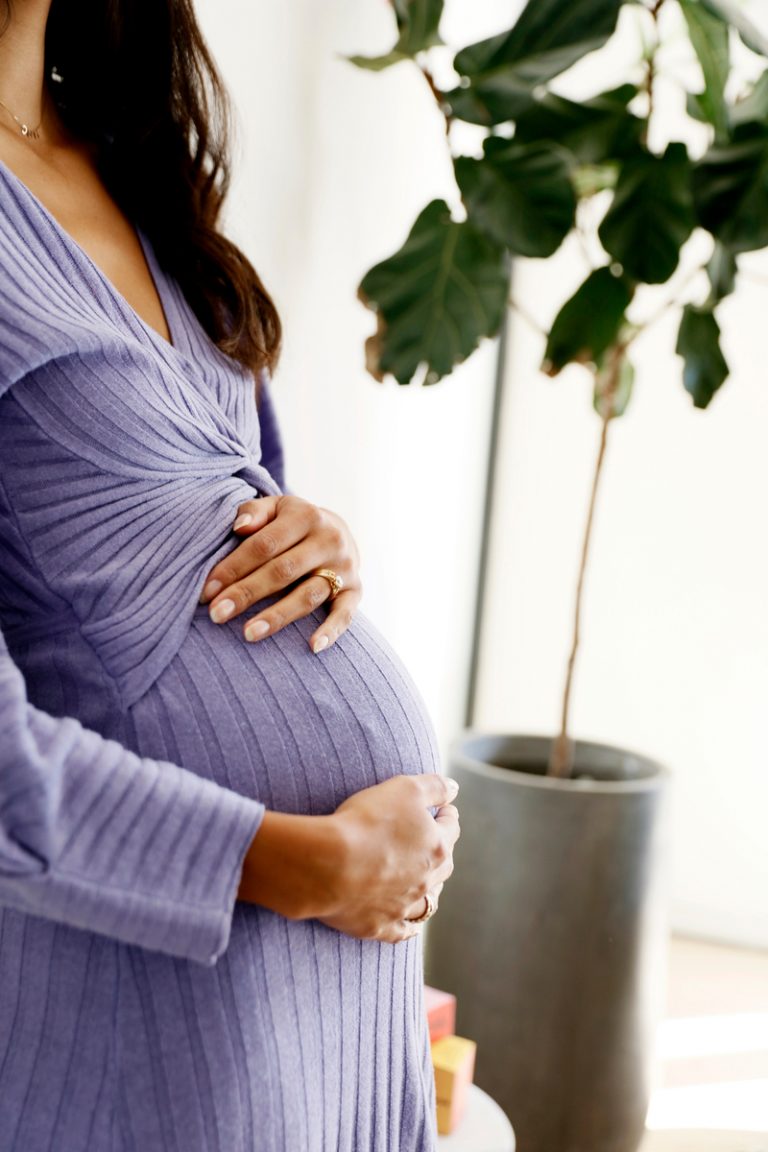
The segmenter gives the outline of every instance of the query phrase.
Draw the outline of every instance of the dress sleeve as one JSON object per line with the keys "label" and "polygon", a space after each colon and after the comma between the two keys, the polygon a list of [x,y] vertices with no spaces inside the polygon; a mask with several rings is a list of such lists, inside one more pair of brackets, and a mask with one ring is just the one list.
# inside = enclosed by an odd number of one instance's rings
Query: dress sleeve
{"label": "dress sleeve", "polygon": [[81,726],[75,719],[54,718],[29,704],[23,677],[13,661],[0,631],[0,903],[26,913],[109,936],[120,941],[211,965],[227,948],[243,857],[263,818],[264,806],[172,764],[143,758]]}
{"label": "dress sleeve", "polygon": [[257,393],[257,406],[261,437],[261,463],[270,474],[282,491],[286,491],[285,482],[284,452],[279,428],[270,390],[271,382],[268,371],[264,369],[259,375]]}

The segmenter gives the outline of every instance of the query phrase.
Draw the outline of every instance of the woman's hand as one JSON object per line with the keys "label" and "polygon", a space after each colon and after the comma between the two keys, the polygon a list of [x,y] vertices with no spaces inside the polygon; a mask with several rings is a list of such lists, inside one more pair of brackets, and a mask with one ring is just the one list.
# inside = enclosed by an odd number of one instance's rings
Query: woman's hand
{"label": "woman's hand", "polygon": [[453,872],[453,850],[460,833],[458,812],[452,803],[459,789],[455,781],[440,776],[399,776],[353,795],[336,810],[335,817],[346,824],[347,858],[337,882],[336,907],[320,917],[327,925],[353,936],[399,942],[419,933],[424,924],[412,923],[424,914],[427,892],[437,900],[445,882]]}
{"label": "woman's hand", "polygon": [[221,623],[234,618],[262,599],[290,588],[286,595],[248,620],[244,628],[245,639],[253,642],[275,633],[291,622],[306,616],[331,597],[331,587],[327,578],[311,574],[318,568],[331,568],[343,581],[343,589],[335,598],[326,619],[310,638],[310,647],[317,653],[330,646],[349,626],[362,595],[357,548],[345,522],[333,513],[292,495],[249,500],[240,505],[232,529],[245,540],[213,568],[204,587],[201,602],[210,602],[210,615],[214,623]]}
{"label": "woman's hand", "polygon": [[259,904],[292,919],[315,918],[348,935],[396,943],[417,935],[423,925],[411,923],[425,912],[425,898],[428,891],[436,900],[453,869],[453,850],[460,833],[457,809],[452,804],[459,788],[454,781],[435,775],[396,777],[351,796],[329,817],[292,816],[268,811],[246,856],[238,898]]}

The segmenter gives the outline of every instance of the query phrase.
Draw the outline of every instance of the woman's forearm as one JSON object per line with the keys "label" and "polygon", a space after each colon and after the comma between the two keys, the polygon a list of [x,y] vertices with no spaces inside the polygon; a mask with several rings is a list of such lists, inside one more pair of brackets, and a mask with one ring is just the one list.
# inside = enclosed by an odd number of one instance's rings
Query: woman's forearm
{"label": "woman's forearm", "polygon": [[240,900],[261,905],[290,919],[321,918],[333,910],[338,880],[343,871],[344,853],[344,835],[335,816],[299,816],[267,811],[245,857],[238,896]]}
{"label": "woman's forearm", "polygon": [[352,936],[397,942],[415,934],[414,921],[422,915],[427,892],[435,896],[452,871],[452,851],[459,834],[458,814],[452,804],[459,786],[441,776],[398,776],[349,797],[332,815],[317,817],[267,812],[244,860],[238,898],[244,901],[259,904],[291,919],[314,918]]}

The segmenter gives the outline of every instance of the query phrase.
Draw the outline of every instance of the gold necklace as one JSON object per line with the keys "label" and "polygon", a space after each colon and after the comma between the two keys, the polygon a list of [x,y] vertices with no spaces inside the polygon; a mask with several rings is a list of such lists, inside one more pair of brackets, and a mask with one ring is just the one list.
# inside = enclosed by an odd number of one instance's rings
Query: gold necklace
{"label": "gold necklace", "polygon": [[12,118],[18,126],[21,135],[26,138],[35,140],[39,139],[39,135],[42,124],[42,117],[39,124],[34,128],[23,122],[4,102],[0,101],[0,107],[4,109]]}

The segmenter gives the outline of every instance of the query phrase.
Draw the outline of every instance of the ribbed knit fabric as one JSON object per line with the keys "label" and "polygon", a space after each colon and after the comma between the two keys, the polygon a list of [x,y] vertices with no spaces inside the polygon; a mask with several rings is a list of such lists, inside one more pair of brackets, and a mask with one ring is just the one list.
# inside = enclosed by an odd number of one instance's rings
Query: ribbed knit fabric
{"label": "ribbed knit fabric", "polygon": [[348,795],[394,774],[437,770],[432,732],[411,682],[390,650],[362,616],[331,650],[315,657],[306,642],[317,622],[308,618],[255,645],[243,642],[241,621],[215,627],[197,600],[211,564],[237,544],[230,527],[240,501],[280,490],[282,462],[265,380],[258,414],[249,375],[216,349],[143,241],[173,337],[173,347],[147,326],[24,185],[0,164],[0,624],[0,865],[0,1152],[427,1152],[434,1147],[432,1083],[422,999],[420,943],[393,946],[353,940],[314,922],[293,923],[258,907],[234,904],[242,858],[266,807],[297,813],[329,813]]}

